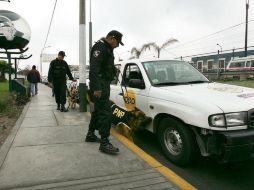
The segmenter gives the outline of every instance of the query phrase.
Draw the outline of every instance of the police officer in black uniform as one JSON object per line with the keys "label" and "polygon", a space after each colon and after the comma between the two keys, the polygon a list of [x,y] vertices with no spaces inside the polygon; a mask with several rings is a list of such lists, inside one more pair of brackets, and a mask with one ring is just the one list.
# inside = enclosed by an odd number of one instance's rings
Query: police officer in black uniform
{"label": "police officer in black uniform", "polygon": [[[89,125],[89,129],[86,138],[86,142],[100,142],[99,150],[103,152],[111,154],[118,153],[119,149],[115,147],[109,142],[108,137],[110,136],[111,118],[111,104],[109,100],[110,94],[110,83],[114,78],[116,74],[116,69],[114,65],[114,58],[113,49],[118,47],[119,44],[124,45],[122,42],[122,34],[115,30],[108,32],[107,37],[101,39],[92,47],[90,59],[90,69],[89,74],[90,84],[90,88],[94,105],[94,109],[91,116],[91,120]],[[101,136],[100,140],[94,133],[97,128]]]}
{"label": "police officer in black uniform", "polygon": [[53,83],[53,88],[55,96],[55,100],[57,104],[57,110],[60,110],[61,112],[65,112],[69,111],[65,108],[66,98],[66,75],[68,75],[69,79],[74,81],[68,65],[66,61],[64,59],[65,55],[65,51],[61,51],[58,53],[58,57],[52,61],[51,61],[48,73],[48,80],[50,84]]}

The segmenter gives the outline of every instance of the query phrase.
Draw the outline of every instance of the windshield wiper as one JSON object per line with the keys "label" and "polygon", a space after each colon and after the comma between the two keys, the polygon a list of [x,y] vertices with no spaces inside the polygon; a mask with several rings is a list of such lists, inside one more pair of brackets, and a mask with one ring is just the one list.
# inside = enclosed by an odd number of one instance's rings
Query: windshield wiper
{"label": "windshield wiper", "polygon": [[203,83],[210,83],[210,81],[196,80],[197,81],[192,81],[186,82],[190,84]]}
{"label": "windshield wiper", "polygon": [[157,83],[153,85],[157,86],[170,85],[178,85],[187,84],[189,83],[175,82],[164,82],[162,83]]}

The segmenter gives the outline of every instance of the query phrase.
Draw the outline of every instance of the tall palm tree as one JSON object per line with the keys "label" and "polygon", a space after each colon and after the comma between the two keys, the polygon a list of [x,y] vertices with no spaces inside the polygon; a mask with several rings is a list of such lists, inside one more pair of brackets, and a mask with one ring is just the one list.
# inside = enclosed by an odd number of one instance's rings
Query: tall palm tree
{"label": "tall palm tree", "polygon": [[139,58],[141,54],[141,50],[135,47],[134,46],[131,50],[131,54],[136,58]]}
{"label": "tall palm tree", "polygon": [[171,38],[168,40],[160,46],[155,43],[156,42],[151,42],[143,45],[140,51],[140,54],[148,49],[149,51],[152,47],[157,53],[158,59],[160,56],[161,50],[170,45],[176,42],[178,42],[178,40],[173,38]]}

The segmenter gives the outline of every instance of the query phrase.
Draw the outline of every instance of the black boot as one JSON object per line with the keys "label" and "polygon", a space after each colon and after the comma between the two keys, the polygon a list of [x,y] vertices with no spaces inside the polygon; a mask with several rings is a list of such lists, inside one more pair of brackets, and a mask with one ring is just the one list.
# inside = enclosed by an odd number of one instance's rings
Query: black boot
{"label": "black boot", "polygon": [[107,138],[103,138],[101,141],[99,149],[100,151],[108,154],[115,154],[119,152],[119,149],[115,147],[111,144]]}
{"label": "black boot", "polygon": [[60,111],[63,112],[67,112],[69,111],[65,108],[64,104],[61,104],[61,106]]}
{"label": "black boot", "polygon": [[97,137],[94,133],[95,132],[89,131],[87,132],[89,133],[87,133],[85,141],[88,142],[100,142],[101,140],[101,139]]}
{"label": "black boot", "polygon": [[57,110],[60,110],[60,104],[57,104]]}

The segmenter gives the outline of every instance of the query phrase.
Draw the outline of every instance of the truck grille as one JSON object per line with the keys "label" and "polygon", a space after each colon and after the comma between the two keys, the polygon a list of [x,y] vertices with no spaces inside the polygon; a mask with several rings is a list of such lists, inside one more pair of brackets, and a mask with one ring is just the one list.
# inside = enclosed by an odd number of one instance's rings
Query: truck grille
{"label": "truck grille", "polygon": [[254,109],[250,110],[249,111],[249,115],[248,113],[249,117],[248,116],[249,119],[249,126],[250,128],[254,128]]}

